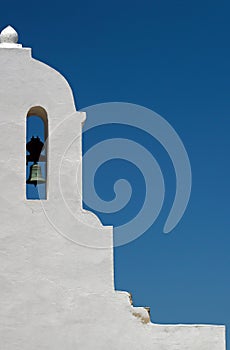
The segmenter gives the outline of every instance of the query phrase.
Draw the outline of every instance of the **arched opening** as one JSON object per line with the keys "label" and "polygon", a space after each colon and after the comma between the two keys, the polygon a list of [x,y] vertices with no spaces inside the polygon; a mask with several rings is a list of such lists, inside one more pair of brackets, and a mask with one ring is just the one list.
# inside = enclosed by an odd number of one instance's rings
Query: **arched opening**
{"label": "arched opening", "polygon": [[26,120],[26,198],[32,200],[41,200],[47,199],[47,171],[48,131],[48,121],[47,114],[44,108],[39,106],[35,106],[30,109],[27,115]]}

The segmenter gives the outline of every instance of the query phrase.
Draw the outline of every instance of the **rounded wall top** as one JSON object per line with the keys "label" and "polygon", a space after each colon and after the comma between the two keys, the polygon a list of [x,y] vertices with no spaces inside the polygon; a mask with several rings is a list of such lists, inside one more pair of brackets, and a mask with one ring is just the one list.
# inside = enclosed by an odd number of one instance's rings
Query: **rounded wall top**
{"label": "rounded wall top", "polygon": [[[21,107],[27,111],[32,107],[39,106],[44,108],[52,119],[53,125],[63,121],[64,118],[75,113],[76,109],[71,88],[64,76],[48,65],[38,60],[34,59],[31,55],[31,49],[23,47],[17,43],[18,39],[18,34],[11,26],[7,26],[0,34],[0,74],[1,78],[0,89],[0,93],[1,99],[0,108],[7,108],[9,116],[10,108],[16,119]],[[80,124],[85,116],[80,117],[80,114],[78,120]],[[5,118],[4,112],[0,117]]]}

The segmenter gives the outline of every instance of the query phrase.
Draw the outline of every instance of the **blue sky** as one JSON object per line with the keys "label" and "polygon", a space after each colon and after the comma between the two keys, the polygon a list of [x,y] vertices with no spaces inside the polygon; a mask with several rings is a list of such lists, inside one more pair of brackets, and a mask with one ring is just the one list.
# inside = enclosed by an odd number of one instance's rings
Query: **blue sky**
{"label": "blue sky", "polygon": [[[209,323],[230,325],[230,279],[229,275],[230,261],[229,208],[230,186],[229,146],[230,114],[230,42],[229,38],[230,26],[229,17],[230,5],[228,1],[136,1],[96,2],[84,0],[57,4],[40,1],[39,5],[24,1],[9,5],[5,2],[1,4],[0,22],[2,27],[10,24],[18,30],[20,39],[24,46],[32,47],[34,57],[54,67],[67,78],[73,90],[78,109],[103,102],[122,101],[141,105],[154,110],[166,119],[179,134],[187,150],[192,167],[193,183],[191,198],[184,216],[176,228],[168,235],[163,235],[162,230],[173,193],[173,170],[169,162],[163,160],[163,172],[169,179],[169,192],[164,209],[159,218],[147,232],[134,242],[115,249],[115,288],[132,292],[135,305],[146,305],[151,307],[153,322],[166,323]],[[101,215],[101,221],[117,225],[122,218]],[[103,196],[109,195],[104,189],[103,172],[97,183],[99,193]],[[84,151],[93,140],[84,136]],[[126,174],[138,176],[134,169],[128,169]],[[116,164],[104,170],[113,174]],[[113,136],[124,130],[111,130]],[[156,144],[157,156],[161,158],[161,153]],[[149,143],[143,134],[141,141]],[[127,134],[133,135],[130,129]],[[94,134],[95,139],[100,136]]]}

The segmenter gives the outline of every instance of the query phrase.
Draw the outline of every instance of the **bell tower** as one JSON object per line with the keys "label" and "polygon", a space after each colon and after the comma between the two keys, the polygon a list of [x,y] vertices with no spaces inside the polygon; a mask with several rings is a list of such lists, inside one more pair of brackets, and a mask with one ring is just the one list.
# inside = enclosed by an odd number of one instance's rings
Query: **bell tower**
{"label": "bell tower", "polygon": [[[81,148],[81,139],[82,125],[86,117],[85,113],[77,111],[70,86],[62,75],[47,65],[31,57],[31,49],[18,44],[18,34],[9,26],[0,33],[0,125],[1,129],[0,150],[0,208],[0,336],[1,348],[9,350],[64,350],[95,350],[160,349],[181,350],[225,350],[225,330],[223,326],[184,325],[158,325],[151,323],[147,308],[133,307],[128,292],[118,292],[114,290],[113,261],[113,227],[104,227],[94,214],[82,209]],[[43,123],[43,135],[28,132],[28,120],[33,117],[38,117]],[[37,201],[27,195],[28,186],[38,189]]]}

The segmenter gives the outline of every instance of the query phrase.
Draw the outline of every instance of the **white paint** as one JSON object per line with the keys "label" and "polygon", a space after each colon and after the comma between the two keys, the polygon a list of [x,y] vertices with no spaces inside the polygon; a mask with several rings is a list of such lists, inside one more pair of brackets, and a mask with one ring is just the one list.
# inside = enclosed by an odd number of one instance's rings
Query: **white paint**
{"label": "white paint", "polygon": [[[159,325],[150,323],[148,313],[144,308],[136,308],[131,305],[128,292],[114,292],[112,234],[112,228],[102,226],[95,215],[82,209],[81,193],[76,186],[76,173],[81,184],[81,171],[76,171],[81,162],[81,128],[86,115],[76,110],[71,90],[65,79],[55,70],[31,57],[31,50],[27,48],[13,47],[5,47],[1,43],[0,48],[0,124],[1,128],[0,161],[1,168],[0,177],[1,235],[0,258],[0,329],[1,349],[8,350],[64,350],[96,350],[141,350],[225,350],[225,326],[202,325]],[[44,201],[25,200],[25,123],[27,112],[33,106],[42,106],[48,113],[49,129],[48,200]],[[71,214],[70,209],[74,211],[75,217]]]}
{"label": "white paint", "polygon": [[10,48],[15,47],[22,47],[22,45],[21,44],[17,44],[18,40],[18,35],[14,28],[10,26],[7,26],[5,29],[4,28],[0,34],[0,47]]}

